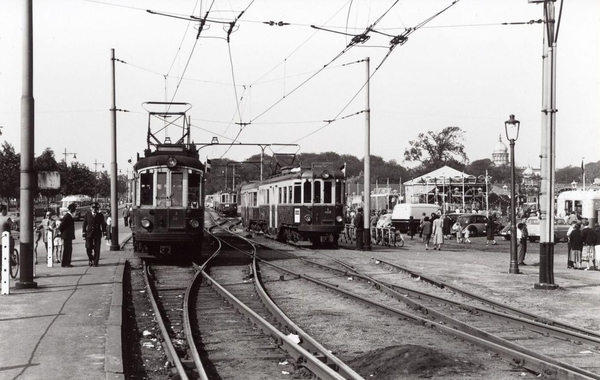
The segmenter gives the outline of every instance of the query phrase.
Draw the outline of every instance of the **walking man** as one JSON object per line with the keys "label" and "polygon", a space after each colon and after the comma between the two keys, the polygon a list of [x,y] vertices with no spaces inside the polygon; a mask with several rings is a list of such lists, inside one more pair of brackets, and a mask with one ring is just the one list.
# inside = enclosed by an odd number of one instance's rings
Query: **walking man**
{"label": "walking man", "polygon": [[76,205],[71,203],[68,207],[68,212],[64,214],[63,218],[58,228],[59,231],[63,240],[63,253],[61,263],[61,267],[74,267],[71,265],[72,253],[72,242],[75,238],[75,232],[73,215],[76,209]]}
{"label": "walking man", "polygon": [[84,216],[82,230],[82,234],[86,244],[86,251],[89,261],[89,266],[93,266],[97,267],[99,261],[102,237],[106,234],[106,224],[103,215],[98,212],[99,206],[98,202],[93,202],[91,211]]}

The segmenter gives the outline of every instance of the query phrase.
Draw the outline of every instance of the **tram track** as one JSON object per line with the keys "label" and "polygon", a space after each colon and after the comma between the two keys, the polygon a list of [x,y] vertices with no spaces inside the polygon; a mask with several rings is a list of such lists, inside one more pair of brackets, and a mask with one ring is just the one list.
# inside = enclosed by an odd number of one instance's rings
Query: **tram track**
{"label": "tram track", "polygon": [[[592,334],[584,334],[580,331],[571,331],[560,326],[558,322],[531,315],[529,320],[518,313],[518,309],[508,308],[504,311],[488,309],[454,301],[405,288],[375,278],[382,276],[389,277],[389,272],[369,276],[354,267],[339,260],[323,257],[332,265],[322,265],[312,252],[313,259],[298,258],[330,273],[326,274],[315,272],[312,276],[282,267],[271,263],[267,264],[288,275],[310,281],[381,310],[404,319],[408,318],[427,327],[438,329],[467,341],[480,345],[531,371],[539,373],[556,373],[560,378],[593,379],[600,379],[599,370],[593,359],[598,355],[599,340]],[[341,278],[348,277],[364,280],[373,287],[419,311],[421,315],[406,312],[358,295],[352,290],[341,289],[338,281],[330,283],[319,278],[331,277],[331,271]],[[486,301],[480,297],[477,302]],[[282,251],[289,256],[289,251]],[[499,304],[494,307],[499,310]],[[514,315],[508,315],[510,310]],[[545,323],[537,322],[543,319]],[[349,285],[354,282],[346,281]],[[436,283],[435,279],[429,282]]]}

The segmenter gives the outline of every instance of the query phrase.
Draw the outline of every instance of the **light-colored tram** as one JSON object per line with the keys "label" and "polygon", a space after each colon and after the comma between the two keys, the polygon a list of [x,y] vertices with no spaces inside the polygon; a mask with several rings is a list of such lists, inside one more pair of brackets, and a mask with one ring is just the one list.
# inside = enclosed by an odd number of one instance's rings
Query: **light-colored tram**
{"label": "light-colored tram", "polygon": [[281,172],[263,181],[243,185],[240,189],[241,217],[243,226],[250,230],[263,233],[276,239],[300,245],[322,245],[337,246],[339,235],[344,227],[343,215],[344,207],[345,180],[342,172],[334,169],[333,163],[313,163],[310,168],[282,168]]}
{"label": "light-colored tram", "polygon": [[213,208],[219,213],[225,216],[232,217],[236,217],[238,214],[238,193],[233,191],[220,191],[212,195]]}

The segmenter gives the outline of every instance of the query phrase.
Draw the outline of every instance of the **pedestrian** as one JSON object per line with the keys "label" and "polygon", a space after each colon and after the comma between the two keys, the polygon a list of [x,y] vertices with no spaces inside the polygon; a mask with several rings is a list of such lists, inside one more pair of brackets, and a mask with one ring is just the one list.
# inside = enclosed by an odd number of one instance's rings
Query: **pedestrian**
{"label": "pedestrian", "polygon": [[98,212],[99,206],[98,202],[92,202],[91,211],[86,213],[83,220],[82,231],[83,238],[85,239],[86,245],[86,251],[89,261],[89,266],[93,266],[97,267],[99,262],[102,237],[106,234],[106,223],[102,214]]}
{"label": "pedestrian", "polygon": [[595,251],[594,270],[600,270],[600,225],[598,223],[594,228],[594,229],[596,237],[595,247]]}
{"label": "pedestrian", "polygon": [[574,269],[582,269],[582,256],[583,242],[581,230],[581,226],[579,222],[574,223],[574,228],[570,235],[571,249],[572,256],[573,260],[573,265]]}
{"label": "pedestrian", "polygon": [[[589,222],[586,218],[583,222],[582,237],[583,244],[582,255],[582,261],[586,262],[586,266],[585,270],[589,270],[592,265],[593,267],[595,256],[595,252],[596,236],[595,231],[589,226]],[[590,261],[592,264],[590,267]]]}
{"label": "pedestrian", "polygon": [[111,229],[112,223],[112,218],[110,212],[110,208],[107,213],[106,224],[106,245],[110,246],[111,245],[112,231],[112,227]]}
{"label": "pedestrian", "polygon": [[62,222],[60,216],[59,218],[55,223],[55,227],[53,237],[54,235],[53,244],[53,254],[56,263],[61,263],[63,254],[63,240],[59,229],[60,225]]}
{"label": "pedestrian", "polygon": [[471,243],[470,238],[469,240],[471,231],[467,228],[465,228],[462,230],[463,234],[463,242],[466,243]]}
{"label": "pedestrian", "polygon": [[443,221],[443,234],[445,239],[451,239],[452,235],[451,236],[452,220],[447,214],[444,214]]}
{"label": "pedestrian", "polygon": [[519,223],[517,226],[518,253],[518,264],[526,266],[524,261],[527,251],[527,247],[528,231],[525,223]]}
{"label": "pedestrian", "polygon": [[356,249],[359,251],[363,251],[364,247],[364,223],[363,208],[359,207],[356,215],[354,219],[354,224],[356,235]]}
{"label": "pedestrian", "polygon": [[63,218],[58,228],[59,231],[63,240],[63,251],[61,263],[61,267],[74,267],[71,265],[72,253],[72,242],[75,238],[74,218],[73,217],[77,207],[74,203],[73,203],[68,206],[68,212],[64,214]]}
{"label": "pedestrian", "polygon": [[412,241],[413,239],[413,238],[416,234],[418,228],[418,224],[415,221],[413,216],[411,216],[409,217],[408,226],[408,234],[411,238]]}
{"label": "pedestrian", "polygon": [[571,234],[575,228],[576,221],[572,221],[567,231],[567,256],[568,260],[567,267],[568,269],[572,269],[574,268],[574,264],[572,248],[571,239]]}
{"label": "pedestrian", "polygon": [[421,234],[426,250],[428,250],[432,232],[432,225],[430,221],[429,217],[425,216],[422,223]]}
{"label": "pedestrian", "polygon": [[487,238],[486,245],[496,245],[497,243],[494,237],[495,227],[495,223],[494,219],[491,215],[488,219],[486,227],[486,232]]}
{"label": "pedestrian", "polygon": [[451,230],[456,236],[457,243],[461,243],[463,242],[462,235],[462,228],[460,222],[456,221],[453,225]]}
{"label": "pedestrian", "polygon": [[130,224],[129,223],[131,212],[130,208],[129,206],[125,206],[125,208],[123,211],[124,226],[126,227]]}
{"label": "pedestrian", "polygon": [[439,217],[435,219],[434,218],[432,225],[433,248],[435,250],[441,250],[441,246],[443,245],[444,241],[444,235],[443,231],[444,227],[444,219],[443,217]]}
{"label": "pedestrian", "polygon": [[[52,219],[52,215],[51,211],[47,211],[44,217],[37,228],[38,231],[41,232],[41,237],[46,249],[48,255],[48,233],[53,231],[55,227],[54,222]],[[53,239],[53,237],[50,238]]]}

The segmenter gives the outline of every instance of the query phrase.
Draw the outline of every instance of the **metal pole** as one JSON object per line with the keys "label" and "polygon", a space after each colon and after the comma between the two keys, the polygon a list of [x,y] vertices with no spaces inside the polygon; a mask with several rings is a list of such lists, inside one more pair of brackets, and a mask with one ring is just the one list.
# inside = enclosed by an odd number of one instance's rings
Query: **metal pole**
{"label": "metal pole", "polygon": [[111,132],[111,217],[112,221],[111,232],[111,240],[110,251],[119,251],[120,249],[118,233],[118,204],[117,181],[117,133],[116,110],[116,89],[115,66],[115,51],[113,47],[111,50],[112,85]]}
{"label": "metal pole", "polygon": [[32,0],[22,2],[24,6],[23,45],[23,60],[21,110],[21,156],[20,161],[21,167],[20,176],[20,279],[15,284],[15,288],[37,288],[37,283],[33,281],[34,266],[33,253],[33,237],[34,197],[37,187],[37,177],[34,167],[34,134],[35,128],[34,117],[35,103],[33,95],[33,9]]}
{"label": "metal pole", "polygon": [[370,222],[371,213],[370,212],[370,57],[365,58],[366,64],[366,73],[367,81],[365,89],[366,97],[365,124],[365,155],[364,162],[365,182],[364,186],[365,202],[365,207],[364,228],[365,226],[364,247],[365,251],[371,251],[372,249],[371,245]]}
{"label": "metal pole", "polygon": [[556,57],[555,53],[556,43],[554,12],[554,1],[544,1],[544,15],[545,21],[543,31],[543,45],[544,49],[543,56],[542,116],[541,137],[542,141],[541,148],[542,155],[541,159],[540,206],[540,252],[539,283],[534,284],[534,289],[546,289],[551,290],[559,287],[554,282],[553,266],[554,252],[554,184],[555,162],[556,88]]}
{"label": "metal pole", "polygon": [[517,233],[516,218],[515,185],[515,161],[514,152],[515,140],[511,138],[510,143],[511,167],[511,232],[510,255],[510,263],[509,274],[519,274],[518,260],[517,251]]}

